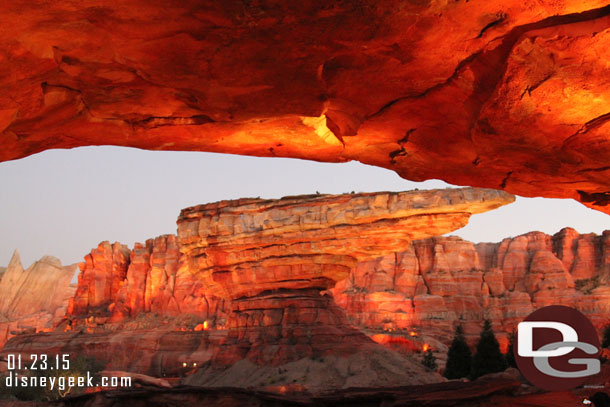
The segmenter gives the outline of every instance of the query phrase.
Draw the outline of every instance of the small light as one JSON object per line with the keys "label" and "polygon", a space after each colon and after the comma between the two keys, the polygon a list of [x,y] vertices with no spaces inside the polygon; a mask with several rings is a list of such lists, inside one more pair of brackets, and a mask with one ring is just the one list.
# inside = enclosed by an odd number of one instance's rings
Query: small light
{"label": "small light", "polygon": [[197,363],[193,363],[193,367],[197,367]]}
{"label": "small light", "polygon": [[585,398],[582,400],[582,404],[585,405],[590,405],[592,404],[591,400],[587,399],[589,398]]}
{"label": "small light", "polygon": [[183,367],[187,367],[187,363],[185,362],[183,362],[182,365]]}

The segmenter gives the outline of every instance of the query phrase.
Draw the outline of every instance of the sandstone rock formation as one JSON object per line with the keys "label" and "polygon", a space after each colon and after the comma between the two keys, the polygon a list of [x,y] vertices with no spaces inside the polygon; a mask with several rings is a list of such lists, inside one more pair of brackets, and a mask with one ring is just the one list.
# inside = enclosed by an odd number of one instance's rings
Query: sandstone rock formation
{"label": "sandstone rock formation", "polygon": [[[77,317],[98,317],[90,321],[102,325],[108,322],[119,322],[144,312],[175,316],[181,314],[197,315],[215,322],[223,316],[223,301],[212,295],[196,277],[184,266],[175,235],[166,235],[147,240],[145,244],[136,243],[132,251],[120,243],[103,242],[85,257],[85,262],[79,264],[80,269],[78,289],[70,303],[68,314]],[[74,319],[79,323],[79,318]]]}
{"label": "sandstone rock formation", "polygon": [[[483,319],[490,319],[503,347],[516,323],[534,309],[551,304],[573,305],[590,317],[598,329],[610,322],[610,233],[581,235],[568,227],[551,236],[536,231],[497,243],[473,243],[454,237],[421,238],[429,233],[440,234],[466,223],[470,215],[508,202],[513,198],[497,191],[464,189],[420,192],[291,197],[278,200],[244,199],[197,206],[183,210],[178,222],[178,236],[164,235],[130,249],[118,243],[103,242],[80,263],[79,285],[64,320],[54,332],[18,336],[8,343],[3,352],[63,352],[89,354],[106,361],[109,368],[170,377],[186,376],[185,383],[210,386],[240,385],[258,388],[287,385],[296,380],[317,391],[330,388],[436,381],[407,355],[431,345],[441,360],[456,324],[462,324],[471,343],[477,339]],[[16,256],[0,283],[0,287],[14,287],[21,266]],[[378,347],[369,337],[387,347],[407,351],[400,354]]]}
{"label": "sandstone rock formation", "polygon": [[226,344],[232,351],[221,354],[226,365],[245,359],[261,364],[281,364],[306,357],[340,353],[351,354],[357,352],[371,340],[349,326],[344,314],[331,299],[318,294],[347,277],[359,260],[376,257],[405,247],[410,240],[449,232],[466,224],[471,214],[486,211],[511,202],[515,198],[500,191],[467,188],[393,193],[377,193],[288,197],[277,200],[247,199],[220,202],[184,209],[178,220],[178,240],[190,270],[204,281],[206,288],[215,295],[231,301],[231,313],[229,317],[229,337]]}
{"label": "sandstone rock formation", "polygon": [[413,180],[437,178],[456,184],[500,188],[520,195],[571,198],[610,214],[609,72],[606,63],[610,46],[610,6],[602,0],[443,2],[419,1],[313,1],[282,3],[229,1],[161,2],[129,0],[118,3],[95,0],[80,5],[66,0],[41,3],[22,1],[3,2],[0,13],[2,73],[0,77],[0,160],[12,160],[47,149],[107,144],[152,149],[209,151],[275,157],[293,157],[333,162],[354,160],[395,170],[402,177]]}
{"label": "sandstone rock formation", "polygon": [[5,272],[0,277],[0,349],[5,342],[16,334],[22,332],[33,332],[53,329],[58,322],[64,317],[69,299],[74,295],[75,287],[71,286],[70,282],[76,271],[76,265],[67,266],[63,267],[58,259],[50,256],[45,256],[25,270],[22,266],[19,253],[15,251]]}
{"label": "sandstone rock formation", "polygon": [[[412,239],[445,233],[465,225],[471,215],[493,209],[513,201],[514,197],[502,191],[466,188],[443,190],[287,197],[278,200],[244,199],[197,206],[183,210],[178,220],[178,236],[162,236],[129,249],[118,243],[103,242],[80,263],[79,287],[69,308],[65,328],[52,333],[15,338],[4,348],[3,352],[52,352],[87,353],[107,362],[108,368],[133,371],[156,376],[187,376],[186,383],[214,386],[240,385],[258,388],[303,381],[314,390],[359,386],[436,382],[441,377],[428,371],[412,358],[386,349],[349,324],[345,312],[335,304],[330,294],[320,294],[348,276],[358,262],[406,247]],[[185,313],[194,314],[205,320],[204,328],[179,326]]]}
{"label": "sandstone rock formation", "polygon": [[[508,336],[522,319],[535,309],[552,304],[573,306],[585,313],[599,330],[610,322],[610,230],[599,236],[592,234],[581,235],[573,229],[566,228],[552,236],[537,231],[513,238],[508,238],[499,243],[484,243],[474,244],[456,237],[438,237],[411,242],[405,250],[369,261],[361,262],[345,281],[341,282],[332,290],[337,303],[347,311],[350,321],[365,329],[388,332],[377,337],[380,342],[388,341],[387,335],[405,338],[411,346],[417,348],[413,343],[437,343],[437,348],[450,342],[456,324],[462,324],[472,344],[478,337],[483,319],[490,319],[505,350],[508,342]],[[410,338],[411,331],[418,336]]]}

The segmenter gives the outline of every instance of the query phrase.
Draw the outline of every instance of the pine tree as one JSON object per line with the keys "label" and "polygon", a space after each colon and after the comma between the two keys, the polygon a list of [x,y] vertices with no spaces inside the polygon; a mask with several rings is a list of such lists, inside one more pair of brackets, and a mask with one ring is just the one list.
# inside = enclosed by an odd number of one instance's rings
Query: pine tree
{"label": "pine tree", "polygon": [[509,339],[509,346],[506,354],[505,355],[506,362],[508,367],[512,367],[516,368],[516,362],[514,356],[514,349],[515,333],[514,331],[510,334]]}
{"label": "pine tree", "polygon": [[472,357],[471,352],[464,338],[462,326],[458,325],[456,328],[453,340],[449,349],[447,361],[444,373],[444,376],[449,379],[456,379],[468,376],[471,370],[471,363]]}
{"label": "pine tree", "polygon": [[602,344],[602,348],[610,348],[610,324],[606,326],[604,330]]}
{"label": "pine tree", "polygon": [[492,330],[491,323],[486,319],[484,325],[477,347],[477,351],[472,360],[471,378],[475,379],[486,374],[504,371],[506,368],[506,361],[500,350],[498,342]]}
{"label": "pine tree", "polygon": [[429,348],[426,352],[423,359],[422,364],[426,367],[431,370],[436,371],[438,367],[437,365],[435,356],[433,354],[431,349]]}

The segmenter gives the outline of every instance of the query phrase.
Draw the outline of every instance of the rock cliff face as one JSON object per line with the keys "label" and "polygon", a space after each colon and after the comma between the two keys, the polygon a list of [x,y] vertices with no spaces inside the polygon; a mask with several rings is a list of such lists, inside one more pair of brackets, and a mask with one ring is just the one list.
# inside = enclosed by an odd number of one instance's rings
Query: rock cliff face
{"label": "rock cliff face", "polygon": [[536,231],[496,243],[474,244],[456,237],[438,237],[411,242],[403,251],[360,263],[347,279],[339,283],[332,291],[338,304],[347,311],[351,321],[361,327],[375,331],[381,330],[408,338],[411,331],[431,342],[449,343],[456,324],[462,324],[471,342],[477,339],[483,319],[490,319],[503,345],[506,346],[508,335],[522,319],[535,309],[552,304],[558,304],[576,307],[588,316],[599,329],[610,322],[610,230],[599,236],[594,234],[580,235],[574,229],[566,228],[551,236]]}
{"label": "rock cliff face", "polygon": [[318,1],[283,2],[203,1],[194,2],[129,0],[116,3],[100,0],[79,4],[66,0],[40,3],[21,0],[1,4],[0,27],[5,27],[0,40],[0,136],[2,140],[1,160],[17,159],[46,149],[108,144],[151,149],[194,150],[275,157],[292,157],[334,162],[354,160],[395,170],[402,177],[414,180],[440,178],[454,184],[501,188],[520,195],[574,198],[595,209],[610,213],[609,69],[605,63],[610,47],[610,8],[603,0],[563,0],[542,2],[533,0],[455,1]]}
{"label": "rock cliff face", "polygon": [[[245,358],[260,364],[277,364],[328,353],[355,353],[371,340],[348,325],[344,312],[336,306],[331,298],[320,295],[320,291],[328,289],[348,276],[359,260],[376,257],[406,246],[411,239],[446,233],[466,224],[471,214],[493,209],[512,201],[513,197],[495,190],[447,189],[396,193],[376,193],[333,196],[319,195],[283,198],[279,200],[246,199],[221,202],[184,209],[178,220],[178,238],[190,270],[198,276],[213,294],[231,301],[231,311],[228,322],[230,330],[226,345],[233,350],[222,354],[227,365]],[[269,342],[276,344],[272,349]]]}
{"label": "rock cliff face", "polygon": [[76,265],[63,267],[58,259],[50,256],[45,256],[25,270],[23,269],[18,252],[16,250],[6,270],[0,277],[0,349],[7,340],[19,333],[52,330],[65,315],[69,299],[74,295],[75,287],[71,286],[70,282],[76,271]]}
{"label": "rock cliff face", "polygon": [[[214,386],[239,385],[258,388],[299,382],[317,390],[341,387],[433,382],[439,378],[427,372],[411,358],[377,345],[417,352],[430,345],[441,359],[456,325],[462,324],[471,343],[477,339],[483,319],[491,319],[502,346],[506,347],[510,331],[532,310],[552,303],[573,306],[585,313],[599,329],[610,321],[610,233],[581,235],[569,227],[552,236],[535,231],[497,243],[472,243],[456,237],[427,237],[446,233],[467,223],[469,216],[511,202],[514,197],[498,191],[467,189],[410,192],[289,197],[278,200],[244,199],[197,206],[183,210],[178,220],[178,235],[163,235],[131,249],[118,243],[103,242],[80,263],[79,285],[62,320],[66,304],[61,287],[68,289],[70,273],[55,260],[45,258],[24,273],[16,254],[0,282],[0,310],[43,331],[56,326],[56,331],[12,338],[3,352],[57,352],[86,353],[108,362],[109,368],[134,371],[157,376],[185,376],[185,383]],[[50,285],[57,288],[52,296],[40,296],[39,289]],[[43,265],[48,270],[40,281],[32,279]],[[32,318],[25,314],[38,309]]]}
{"label": "rock cliff face", "polygon": [[[308,382],[315,390],[375,384],[428,383],[441,379],[411,358],[391,351],[379,345],[349,323],[346,314],[325,291],[347,277],[360,261],[395,251],[407,246],[411,240],[449,232],[466,224],[471,215],[493,209],[513,201],[514,197],[502,191],[466,188],[425,191],[288,197],[277,200],[244,199],[197,206],[183,210],[178,220],[178,235],[162,236],[137,245],[131,250],[118,243],[103,242],[80,263],[79,287],[69,308],[64,330],[73,331],[33,336],[22,336],[6,346],[4,351],[59,351],[77,354],[88,353],[107,361],[112,369],[130,369],[153,375],[177,375],[189,373],[188,383],[224,386],[239,383],[244,386],[264,387],[272,383]],[[205,322],[194,326],[180,326],[185,313],[193,314]]]}
{"label": "rock cliff face", "polygon": [[187,268],[178,247],[176,235],[166,235],[147,240],[145,244],[136,243],[132,251],[120,243],[102,242],[85,257],[85,262],[79,264],[80,269],[78,289],[69,306],[68,314],[75,317],[76,322],[82,322],[78,317],[94,317],[90,322],[102,325],[107,322],[118,322],[135,317],[142,313],[151,313],[172,316],[183,314],[191,314],[215,321],[223,315],[223,301],[210,293],[201,280],[197,279]]}

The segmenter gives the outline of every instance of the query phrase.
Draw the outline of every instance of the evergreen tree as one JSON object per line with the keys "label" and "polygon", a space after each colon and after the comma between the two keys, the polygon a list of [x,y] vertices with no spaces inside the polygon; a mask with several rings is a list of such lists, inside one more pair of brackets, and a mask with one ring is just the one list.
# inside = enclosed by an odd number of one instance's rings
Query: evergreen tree
{"label": "evergreen tree", "polygon": [[438,367],[436,361],[436,359],[432,352],[432,351],[429,347],[424,356],[422,364],[426,367],[431,370],[436,371]]}
{"label": "evergreen tree", "polygon": [[472,360],[471,378],[475,379],[486,374],[504,371],[506,368],[506,361],[500,350],[498,342],[492,330],[491,323],[486,319],[484,325],[477,347],[477,351]]}
{"label": "evergreen tree", "polygon": [[472,357],[471,352],[464,338],[462,326],[458,325],[456,328],[453,340],[449,349],[447,361],[444,373],[444,376],[449,379],[457,379],[468,376],[471,370],[471,363]]}
{"label": "evergreen tree", "polygon": [[602,344],[602,348],[610,348],[610,324],[606,326],[604,330]]}
{"label": "evergreen tree", "polygon": [[505,357],[507,364],[508,367],[512,367],[516,368],[516,362],[514,356],[514,349],[515,333],[514,331],[510,334],[509,339],[509,346],[506,354]]}

